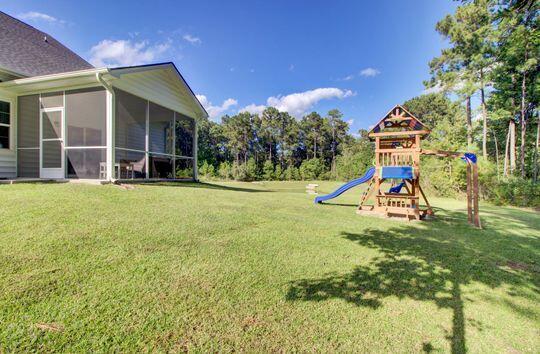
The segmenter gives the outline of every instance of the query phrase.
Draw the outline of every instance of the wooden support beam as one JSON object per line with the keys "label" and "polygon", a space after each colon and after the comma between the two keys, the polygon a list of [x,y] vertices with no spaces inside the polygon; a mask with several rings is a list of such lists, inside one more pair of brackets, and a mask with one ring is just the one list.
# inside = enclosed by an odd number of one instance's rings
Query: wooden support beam
{"label": "wooden support beam", "polygon": [[473,214],[474,220],[474,225],[479,228],[481,228],[481,226],[479,214],[479,192],[478,171],[478,167],[476,163],[472,164],[473,186],[473,200],[474,216]]}
{"label": "wooden support beam", "polygon": [[466,189],[467,197],[467,209],[468,221],[471,225],[473,223],[473,219],[472,200],[472,168],[470,163],[467,163],[467,168],[466,175],[467,185]]}
{"label": "wooden support beam", "polygon": [[395,148],[391,149],[387,148],[382,148],[384,149],[376,149],[376,152],[383,153],[405,154],[411,154],[414,152],[420,152],[420,149],[412,148],[401,148],[397,149]]}
{"label": "wooden support beam", "polygon": [[425,135],[429,134],[429,131],[425,130],[420,130],[416,131],[404,131],[390,132],[370,133],[367,135],[370,137],[387,137],[406,136]]}
{"label": "wooden support beam", "polygon": [[434,215],[433,209],[432,208],[428,200],[427,199],[425,194],[420,184],[418,186],[420,193],[423,198],[425,202],[427,207],[428,207],[427,212],[430,215]]}
{"label": "wooden support beam", "polygon": [[431,150],[421,149],[420,152],[423,155],[430,155],[442,157],[450,157],[459,158],[463,156],[463,153],[457,152],[438,150]]}

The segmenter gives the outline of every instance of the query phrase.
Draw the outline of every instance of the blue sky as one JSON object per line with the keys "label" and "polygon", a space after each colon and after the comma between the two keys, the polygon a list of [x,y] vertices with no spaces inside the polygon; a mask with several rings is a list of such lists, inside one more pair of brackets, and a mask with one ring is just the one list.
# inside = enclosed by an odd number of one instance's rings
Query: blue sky
{"label": "blue sky", "polygon": [[270,104],[297,116],[313,110],[324,113],[333,108],[339,108],[351,124],[351,131],[369,127],[394,105],[422,93],[422,81],[429,78],[428,61],[438,55],[445,44],[434,28],[437,21],[454,10],[456,3],[444,0],[370,1],[261,1],[110,1],[0,1],[2,10],[52,35],[95,65],[132,65],[173,60],[216,121],[224,113],[233,114],[243,109],[257,111]]}

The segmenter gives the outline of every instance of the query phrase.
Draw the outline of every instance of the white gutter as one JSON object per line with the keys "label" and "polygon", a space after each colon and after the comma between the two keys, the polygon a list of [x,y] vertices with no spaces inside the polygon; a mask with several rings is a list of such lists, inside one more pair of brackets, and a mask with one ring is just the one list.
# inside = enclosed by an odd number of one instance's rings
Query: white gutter
{"label": "white gutter", "polygon": [[114,138],[115,134],[114,130],[115,126],[115,93],[113,87],[103,79],[102,75],[109,70],[105,69],[105,71],[96,72],[95,75],[97,81],[104,87],[107,92],[106,99],[106,121],[107,131],[106,138],[107,146],[106,153],[107,175],[107,180],[112,182],[116,179],[115,172],[115,152],[114,145],[115,147]]}
{"label": "white gutter", "polygon": [[100,68],[96,69],[91,69],[75,71],[64,73],[52,74],[12,80],[0,83],[0,86],[7,87],[19,85],[29,84],[42,82],[47,81],[51,81],[67,79],[88,76],[95,74],[107,73],[109,69],[105,68]]}

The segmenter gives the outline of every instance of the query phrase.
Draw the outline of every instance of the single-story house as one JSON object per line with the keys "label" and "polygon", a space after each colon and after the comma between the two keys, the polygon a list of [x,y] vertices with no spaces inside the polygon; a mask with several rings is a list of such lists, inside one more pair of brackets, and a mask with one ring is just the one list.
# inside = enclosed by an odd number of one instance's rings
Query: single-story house
{"label": "single-story house", "polygon": [[0,11],[0,178],[59,179],[93,179],[107,181],[130,179],[197,179],[197,120],[209,116],[172,62],[118,68],[96,68],[47,34]]}

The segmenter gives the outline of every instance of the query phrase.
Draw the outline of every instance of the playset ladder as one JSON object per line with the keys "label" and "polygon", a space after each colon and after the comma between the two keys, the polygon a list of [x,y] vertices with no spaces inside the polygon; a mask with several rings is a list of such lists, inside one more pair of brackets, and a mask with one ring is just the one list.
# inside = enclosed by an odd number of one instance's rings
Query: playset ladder
{"label": "playset ladder", "polygon": [[360,201],[358,209],[360,209],[369,197],[372,191],[373,185],[375,180],[376,179],[372,178],[369,183],[366,189],[363,193]]}

